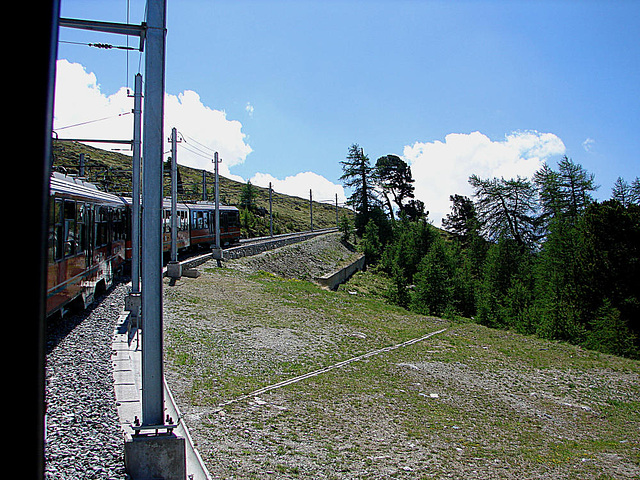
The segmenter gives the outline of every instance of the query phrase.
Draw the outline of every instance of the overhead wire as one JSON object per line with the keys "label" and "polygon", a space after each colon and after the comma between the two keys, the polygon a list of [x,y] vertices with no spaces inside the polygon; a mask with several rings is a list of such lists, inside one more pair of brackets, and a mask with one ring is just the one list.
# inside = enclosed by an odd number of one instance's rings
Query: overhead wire
{"label": "overhead wire", "polygon": [[65,129],[84,125],[106,120],[120,117],[126,115],[132,114],[132,112],[122,112],[122,113],[115,115],[110,116],[92,120],[90,120],[83,122],[66,126],[55,128],[56,131]]}
{"label": "overhead wire", "polygon": [[[215,151],[206,145],[192,137],[183,133],[184,132],[179,132],[182,137],[183,141],[181,145],[184,149],[188,151],[204,158],[211,159],[214,157]],[[192,141],[196,145],[191,144]],[[187,139],[191,141],[189,143]]]}

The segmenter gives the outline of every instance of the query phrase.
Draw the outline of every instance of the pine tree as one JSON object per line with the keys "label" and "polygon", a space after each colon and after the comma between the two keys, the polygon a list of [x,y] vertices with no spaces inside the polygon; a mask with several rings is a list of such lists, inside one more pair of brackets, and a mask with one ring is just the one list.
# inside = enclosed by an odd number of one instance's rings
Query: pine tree
{"label": "pine tree", "polygon": [[439,235],[432,244],[427,255],[420,261],[415,277],[416,286],[412,299],[412,310],[422,314],[440,316],[452,313],[454,301],[454,278],[455,272],[453,260],[444,241]]}
{"label": "pine tree", "polygon": [[353,189],[353,193],[348,197],[347,204],[353,206],[356,211],[355,227],[358,235],[361,237],[369,220],[372,207],[378,203],[372,187],[372,169],[368,156],[364,154],[363,149],[357,144],[352,144],[348,152],[347,158],[342,163],[343,174],[340,179],[345,187]]}
{"label": "pine tree", "polygon": [[537,225],[537,212],[536,191],[534,185],[529,181],[520,177],[513,179],[480,179],[477,175],[473,175],[469,178],[469,182],[474,189],[475,204],[481,231],[489,240],[495,241],[501,237],[505,236],[512,239],[523,249],[530,247],[540,238]]}
{"label": "pine tree", "polygon": [[566,156],[558,164],[558,170],[555,171],[545,164],[534,176],[534,182],[539,191],[539,196],[541,204],[543,224],[548,227],[552,219],[561,216],[573,222],[577,221],[578,217],[593,201],[592,193],[599,187],[595,184],[595,176],[587,172],[580,164],[576,164]]}
{"label": "pine tree", "polygon": [[406,209],[405,200],[414,198],[414,180],[412,176],[410,166],[399,157],[395,155],[387,155],[382,157],[378,158],[374,171],[374,180],[377,186],[379,187],[390,216],[393,220],[394,216],[394,208],[392,201],[401,213]]}
{"label": "pine tree", "polygon": [[477,232],[478,226],[478,222],[475,207],[472,200],[465,196],[456,194],[449,197],[452,204],[452,213],[446,215],[442,222],[443,227],[448,231],[457,235],[462,238],[465,244],[470,239],[471,235]]}
{"label": "pine tree", "polygon": [[630,186],[622,177],[618,177],[612,189],[612,199],[620,202],[624,207],[628,207],[630,205],[640,205],[640,178],[636,177]]}

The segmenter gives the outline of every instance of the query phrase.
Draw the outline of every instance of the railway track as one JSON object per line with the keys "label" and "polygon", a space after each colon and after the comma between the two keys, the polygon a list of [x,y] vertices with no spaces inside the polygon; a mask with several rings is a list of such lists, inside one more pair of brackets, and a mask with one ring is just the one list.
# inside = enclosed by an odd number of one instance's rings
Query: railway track
{"label": "railway track", "polygon": [[[306,240],[319,235],[336,232],[337,227],[310,231],[285,234],[247,239],[240,239],[240,245],[223,248],[221,260],[237,258],[254,255],[265,251]],[[180,262],[183,268],[193,268],[214,258],[216,254],[215,252],[207,252],[207,253],[184,259]]]}

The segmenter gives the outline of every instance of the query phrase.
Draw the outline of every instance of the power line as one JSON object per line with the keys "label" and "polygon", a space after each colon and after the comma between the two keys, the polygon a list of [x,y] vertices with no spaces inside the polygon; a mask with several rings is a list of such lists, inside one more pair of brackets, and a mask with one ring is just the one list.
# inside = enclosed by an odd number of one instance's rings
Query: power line
{"label": "power line", "polygon": [[184,132],[179,132],[182,136],[185,143],[190,143],[186,141],[188,139],[201,147],[207,151],[205,151],[200,149],[196,147],[192,147],[195,148],[203,153],[208,154],[212,157],[214,155],[215,151],[206,145],[192,137],[183,133]]}
{"label": "power line", "polygon": [[98,48],[103,49],[109,49],[132,50],[137,50],[137,48],[128,46],[118,46],[110,44],[104,43],[97,43],[77,42],[67,41],[61,40],[60,43],[70,44],[77,45],[81,45]]}
{"label": "power line", "polygon": [[54,131],[62,130],[64,129],[71,128],[84,125],[98,122],[110,119],[117,118],[122,116],[131,114],[133,112],[124,112],[119,114],[111,116],[87,121],[76,124],[69,125],[57,128],[54,129]]}
{"label": "power line", "polygon": [[212,158],[212,155],[207,155],[207,153],[197,149],[195,149],[192,147],[188,147],[185,145],[181,145],[181,149],[182,148],[186,150],[195,155],[199,156],[203,158],[210,159]]}

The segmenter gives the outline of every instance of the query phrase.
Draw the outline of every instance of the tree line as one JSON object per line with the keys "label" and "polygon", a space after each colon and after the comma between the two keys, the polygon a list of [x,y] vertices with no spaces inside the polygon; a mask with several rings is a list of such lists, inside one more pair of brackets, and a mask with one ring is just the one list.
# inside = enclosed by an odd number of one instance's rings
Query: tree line
{"label": "tree line", "polygon": [[342,182],[353,192],[347,201],[357,213],[353,224],[344,216],[339,226],[345,239],[354,234],[360,249],[366,254],[368,267],[389,277],[388,301],[426,315],[470,318],[486,326],[508,329],[549,339],[566,341],[606,353],[640,359],[640,181],[637,176],[630,184],[618,177],[608,201],[596,201],[592,195],[598,188],[593,175],[566,156],[553,168],[546,164],[531,178],[481,178],[474,174],[468,178],[473,191],[472,198],[457,194],[450,195],[451,211],[443,220],[443,231],[429,223],[425,204],[416,198],[410,166],[395,154],[381,157],[373,164],[360,146],[353,143],[342,163]]}

